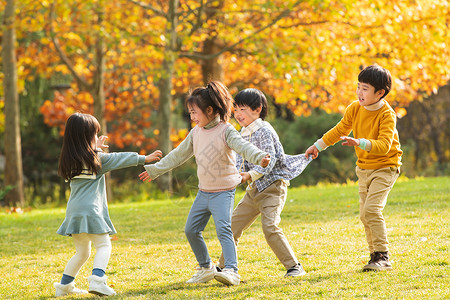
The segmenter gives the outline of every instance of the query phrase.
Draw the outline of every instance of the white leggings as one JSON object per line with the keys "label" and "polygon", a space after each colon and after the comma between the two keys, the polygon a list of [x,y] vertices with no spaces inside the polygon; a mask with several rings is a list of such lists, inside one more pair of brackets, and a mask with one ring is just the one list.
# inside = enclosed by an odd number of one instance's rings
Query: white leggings
{"label": "white leggings", "polygon": [[110,238],[108,233],[102,234],[94,234],[82,233],[80,234],[72,234],[72,236],[76,250],[75,255],[70,259],[65,268],[64,274],[71,276],[75,278],[82,266],[87,261],[90,256],[91,250],[91,241],[96,249],[96,252],[93,265],[93,269],[97,268],[105,271],[109,260],[112,248]]}

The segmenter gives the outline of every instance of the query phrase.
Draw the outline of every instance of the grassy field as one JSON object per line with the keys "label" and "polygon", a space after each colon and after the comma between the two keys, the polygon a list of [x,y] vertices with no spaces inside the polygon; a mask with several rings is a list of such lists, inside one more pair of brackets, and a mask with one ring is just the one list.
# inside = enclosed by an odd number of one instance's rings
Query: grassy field
{"label": "grassy field", "polygon": [[[195,273],[196,261],[184,235],[184,225],[193,197],[136,203],[110,204],[110,215],[119,233],[113,239],[113,252],[107,272],[109,282],[119,294],[113,299],[450,299],[450,177],[437,178],[399,179],[391,193],[384,213],[388,228],[394,270],[389,272],[360,272],[369,258],[362,225],[359,220],[357,185],[352,183],[343,186],[321,185],[314,187],[290,189],[280,225],[308,274],[300,278],[283,278],[285,271],[266,243],[258,219],[243,236],[238,247],[240,274],[243,281],[239,286],[227,287],[213,280],[207,284],[189,285],[183,283]],[[59,236],[55,232],[64,218],[65,208],[37,210],[18,214],[0,213],[0,299],[51,299],[54,294],[53,282],[59,281],[67,261],[74,253],[71,238]],[[211,220],[204,233],[211,257],[216,262],[220,254],[220,246]],[[93,260],[92,256],[76,278],[77,287],[87,289],[87,278],[90,274]],[[98,296],[89,295],[85,297],[66,297],[70,299],[91,299]],[[240,200],[241,192],[235,199]]]}

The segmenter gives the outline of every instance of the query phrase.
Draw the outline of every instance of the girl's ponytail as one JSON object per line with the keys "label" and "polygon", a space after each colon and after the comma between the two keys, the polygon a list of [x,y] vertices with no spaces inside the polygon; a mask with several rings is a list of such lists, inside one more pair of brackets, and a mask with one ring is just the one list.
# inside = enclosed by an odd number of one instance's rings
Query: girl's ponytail
{"label": "girl's ponytail", "polygon": [[208,92],[210,98],[216,107],[221,119],[226,122],[230,119],[232,110],[233,103],[233,99],[226,86],[220,82],[216,81],[213,81],[207,84],[206,89]]}

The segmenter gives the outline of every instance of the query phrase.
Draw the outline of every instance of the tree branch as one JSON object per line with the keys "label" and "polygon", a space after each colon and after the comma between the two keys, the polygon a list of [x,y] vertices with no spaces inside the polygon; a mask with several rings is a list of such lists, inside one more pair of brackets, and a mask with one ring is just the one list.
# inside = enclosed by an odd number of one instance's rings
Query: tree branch
{"label": "tree branch", "polygon": [[[207,60],[212,59],[232,49],[245,41],[250,39],[259,33],[273,26],[280,20],[288,15],[292,11],[289,9],[285,9],[276,17],[268,24],[257,30],[251,34],[244,37],[240,39],[235,43],[225,47],[216,53],[208,55],[204,55],[197,53],[180,53],[179,57],[184,57],[196,60],[197,59],[203,60]],[[303,0],[299,0],[292,6],[295,7],[300,4]]]}
{"label": "tree branch", "polygon": [[76,80],[79,86],[85,88],[83,89],[87,89],[90,87],[89,83],[76,72],[73,65],[70,60],[66,55],[61,48],[59,41],[56,36],[53,25],[55,17],[55,2],[53,2],[50,7],[50,16],[49,20],[50,24],[50,33],[51,39],[60,57],[63,62],[68,68]]}
{"label": "tree branch", "polygon": [[167,18],[167,14],[160,10],[148,4],[146,4],[142,2],[135,0],[127,0],[130,2],[143,8],[153,11],[156,15],[161,16],[165,18]]}

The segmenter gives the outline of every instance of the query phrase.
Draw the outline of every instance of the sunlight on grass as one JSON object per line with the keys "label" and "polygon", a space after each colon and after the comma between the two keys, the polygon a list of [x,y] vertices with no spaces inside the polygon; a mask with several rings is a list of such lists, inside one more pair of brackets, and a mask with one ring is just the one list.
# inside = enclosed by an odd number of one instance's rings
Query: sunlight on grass
{"label": "sunlight on grass", "polygon": [[[339,299],[448,299],[450,295],[450,186],[448,177],[434,178],[402,179],[397,182],[390,196],[384,213],[388,228],[394,271],[378,273],[364,273],[360,270],[369,258],[362,225],[359,220],[357,185],[352,182],[342,185],[325,184],[314,187],[290,188],[282,219],[281,226],[307,273],[303,278],[284,278],[285,271],[265,241],[259,218],[244,234],[238,246],[239,265],[242,283],[235,287],[226,287],[215,281],[199,285],[188,285],[183,283],[195,273],[196,260],[184,235],[184,223],[194,197],[145,202],[115,204],[110,206],[110,214],[118,233],[113,239],[113,250],[107,273],[110,283],[118,293],[113,299]],[[47,299],[54,295],[53,282],[59,281],[67,261],[74,252],[71,239],[55,233],[64,217],[64,208],[36,210],[20,214],[0,214],[0,299]],[[212,258],[216,263],[222,251],[211,220],[203,233]],[[77,276],[76,282],[79,287],[86,289],[93,260],[93,255]],[[70,299],[93,299],[94,294],[83,297],[66,297]],[[243,194],[238,192],[236,203]]]}

